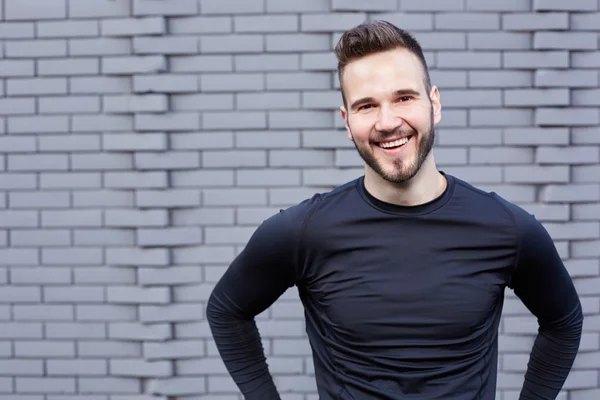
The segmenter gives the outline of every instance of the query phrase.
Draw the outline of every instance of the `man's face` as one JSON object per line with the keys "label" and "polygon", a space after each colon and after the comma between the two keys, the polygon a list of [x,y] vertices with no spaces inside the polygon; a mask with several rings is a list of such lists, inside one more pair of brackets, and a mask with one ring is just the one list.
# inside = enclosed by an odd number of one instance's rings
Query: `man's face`
{"label": "man's face", "polygon": [[353,141],[357,150],[367,165],[384,179],[393,183],[402,183],[412,178],[417,173],[434,146],[434,126],[441,121],[441,109],[438,90],[434,86],[428,94],[425,84],[423,68],[418,58],[404,48],[375,54],[349,63],[344,70],[342,82],[347,104],[340,109],[346,124],[349,139]]}

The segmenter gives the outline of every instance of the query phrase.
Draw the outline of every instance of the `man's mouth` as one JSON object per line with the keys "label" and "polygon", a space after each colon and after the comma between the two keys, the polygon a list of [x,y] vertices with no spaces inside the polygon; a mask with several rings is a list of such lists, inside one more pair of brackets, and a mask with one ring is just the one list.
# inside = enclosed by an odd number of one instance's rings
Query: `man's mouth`
{"label": "man's mouth", "polygon": [[392,149],[401,147],[408,143],[412,137],[412,135],[410,136],[391,141],[378,142],[377,145],[382,148],[387,149]]}

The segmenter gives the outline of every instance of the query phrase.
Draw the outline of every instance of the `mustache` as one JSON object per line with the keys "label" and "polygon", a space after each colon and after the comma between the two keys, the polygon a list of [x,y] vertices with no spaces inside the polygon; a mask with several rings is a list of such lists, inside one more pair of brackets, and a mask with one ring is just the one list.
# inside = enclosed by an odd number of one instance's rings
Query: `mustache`
{"label": "mustache", "polygon": [[405,137],[417,134],[417,132],[414,128],[410,127],[407,128],[399,127],[392,130],[384,132],[382,131],[377,131],[377,136],[370,138],[374,142],[379,142],[386,141],[394,137]]}

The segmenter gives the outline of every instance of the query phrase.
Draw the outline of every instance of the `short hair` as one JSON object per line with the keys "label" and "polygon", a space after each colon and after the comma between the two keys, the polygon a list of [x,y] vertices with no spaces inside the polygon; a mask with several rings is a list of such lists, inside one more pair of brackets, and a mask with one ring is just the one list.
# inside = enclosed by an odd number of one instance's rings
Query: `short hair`
{"label": "short hair", "polygon": [[335,48],[335,53],[338,63],[337,68],[343,101],[346,105],[346,100],[343,89],[342,80],[344,69],[348,63],[366,56],[399,48],[406,49],[415,55],[420,61],[423,67],[424,79],[424,83],[428,92],[431,88],[431,82],[427,64],[421,47],[417,40],[408,32],[386,21],[373,21],[361,24],[343,33]]}

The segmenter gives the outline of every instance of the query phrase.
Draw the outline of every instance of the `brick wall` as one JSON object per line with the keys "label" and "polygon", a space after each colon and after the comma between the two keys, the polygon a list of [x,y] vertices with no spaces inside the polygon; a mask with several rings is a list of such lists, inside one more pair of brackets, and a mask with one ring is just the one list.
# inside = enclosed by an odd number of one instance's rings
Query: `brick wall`
{"label": "brick wall", "polygon": [[[444,111],[436,148],[440,168],[487,190],[493,190],[535,213],[550,231],[582,297],[586,318],[581,350],[561,399],[591,400],[600,398],[600,101],[599,0],[137,0],[4,0],[1,10],[0,123],[0,397],[4,400],[149,400],[153,394],[164,400],[231,400],[241,398],[218,357],[204,318],[205,302],[219,277],[261,221],[280,209],[360,175],[362,163],[342,129],[333,47],[342,30],[371,18],[386,19],[414,32],[425,48],[434,83],[440,86]],[[292,289],[258,319],[272,371],[285,400],[316,400],[309,346],[304,334],[302,309]],[[500,339],[499,400],[516,400],[537,324],[521,303],[508,291]]]}

